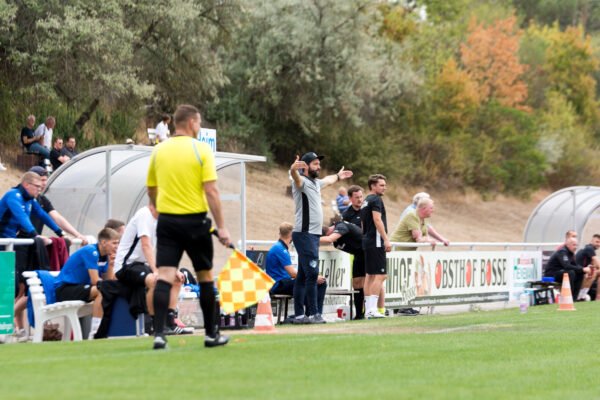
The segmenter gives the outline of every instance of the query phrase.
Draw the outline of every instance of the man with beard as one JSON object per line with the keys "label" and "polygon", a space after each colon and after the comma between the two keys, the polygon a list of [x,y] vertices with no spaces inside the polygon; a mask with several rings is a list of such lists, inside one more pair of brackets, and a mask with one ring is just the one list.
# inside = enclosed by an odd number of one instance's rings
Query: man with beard
{"label": "man with beard", "polygon": [[[337,174],[327,176],[322,179],[318,179],[321,168],[320,161],[324,158],[311,151],[303,155],[301,159],[297,156],[290,168],[290,178],[292,182],[292,193],[295,205],[295,223],[292,235],[292,239],[298,255],[298,270],[294,288],[294,300],[295,314],[294,323],[325,323],[324,319],[317,311],[317,280],[319,273],[318,253],[319,243],[319,238],[322,233],[323,212],[321,206],[321,189],[326,186],[351,177],[353,171],[345,170],[343,166]],[[307,310],[304,309],[304,299],[306,295]]]}

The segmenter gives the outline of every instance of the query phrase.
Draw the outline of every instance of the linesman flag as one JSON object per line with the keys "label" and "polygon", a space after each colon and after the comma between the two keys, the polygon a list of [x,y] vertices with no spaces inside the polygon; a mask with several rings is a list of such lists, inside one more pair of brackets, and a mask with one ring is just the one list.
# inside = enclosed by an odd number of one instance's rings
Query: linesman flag
{"label": "linesman flag", "polygon": [[240,310],[255,304],[266,296],[274,283],[273,279],[269,276],[254,263],[238,250],[234,249],[226,264],[218,276],[217,284],[220,295],[220,300],[221,308],[227,313],[232,313]]}

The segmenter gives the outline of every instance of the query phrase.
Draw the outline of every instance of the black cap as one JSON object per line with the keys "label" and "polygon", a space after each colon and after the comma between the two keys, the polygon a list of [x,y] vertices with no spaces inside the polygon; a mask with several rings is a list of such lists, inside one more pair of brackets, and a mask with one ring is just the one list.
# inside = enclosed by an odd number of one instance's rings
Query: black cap
{"label": "black cap", "polygon": [[44,167],[38,166],[34,166],[29,169],[29,172],[33,172],[42,177],[47,176],[48,176],[48,172]]}
{"label": "black cap", "polygon": [[307,165],[309,164],[316,159],[322,160],[323,158],[324,160],[324,156],[319,156],[314,152],[310,152],[306,153],[302,156],[301,161],[304,161]]}

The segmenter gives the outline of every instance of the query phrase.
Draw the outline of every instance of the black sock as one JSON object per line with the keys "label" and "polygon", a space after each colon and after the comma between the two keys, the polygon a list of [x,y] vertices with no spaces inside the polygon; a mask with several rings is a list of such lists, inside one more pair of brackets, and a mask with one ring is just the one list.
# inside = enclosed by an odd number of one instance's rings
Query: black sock
{"label": "black sock", "polygon": [[214,286],[212,282],[199,282],[200,290],[200,305],[203,313],[204,319],[205,332],[207,336],[213,337],[216,335],[215,316],[215,305],[216,301],[215,297]]}
{"label": "black sock", "polygon": [[357,317],[361,317],[365,314],[363,313],[364,301],[364,293],[363,288],[358,288],[360,289],[355,289],[358,293],[354,293],[354,302],[355,306],[356,314]]}
{"label": "black sock", "polygon": [[174,328],[176,324],[175,322],[176,314],[175,310],[170,308],[169,308],[167,312],[166,321],[166,326],[170,328]]}
{"label": "black sock", "polygon": [[162,336],[164,333],[164,328],[168,306],[170,298],[170,292],[172,285],[167,282],[162,280],[158,280],[154,290],[154,296],[153,300],[154,308],[154,330],[155,336]]}

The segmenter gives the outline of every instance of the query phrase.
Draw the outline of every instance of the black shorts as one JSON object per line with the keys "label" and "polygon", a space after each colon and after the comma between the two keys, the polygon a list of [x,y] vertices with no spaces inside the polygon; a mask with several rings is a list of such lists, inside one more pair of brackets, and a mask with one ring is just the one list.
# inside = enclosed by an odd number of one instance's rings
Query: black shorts
{"label": "black shorts", "polygon": [[139,262],[133,262],[133,263],[124,265],[116,274],[117,279],[126,286],[131,287],[145,287],[145,281],[147,276],[153,273],[151,269],[147,264]]}
{"label": "black shorts", "polygon": [[354,256],[354,258],[352,268],[352,277],[355,278],[365,277],[365,258],[364,251],[359,251]]}
{"label": "black shorts", "polygon": [[211,220],[206,217],[206,213],[199,214],[176,215],[170,214],[159,214],[157,225],[157,267],[169,266],[172,267],[177,267],[185,250],[192,262],[195,271],[208,270],[212,269],[213,249],[212,239],[210,232],[211,224]]}
{"label": "black shorts", "polygon": [[386,261],[386,255],[385,248],[381,247],[373,247],[364,249],[365,259],[365,270],[366,274],[372,275],[376,275],[387,274]]}
{"label": "black shorts", "polygon": [[90,301],[91,285],[71,284],[64,284],[56,289],[56,301],[58,302],[62,301],[79,300],[86,302]]}

